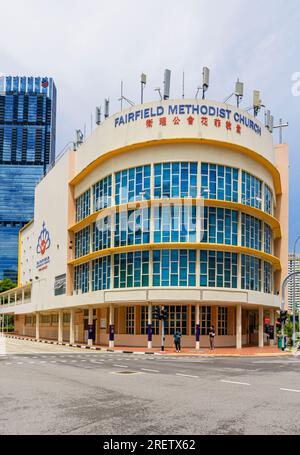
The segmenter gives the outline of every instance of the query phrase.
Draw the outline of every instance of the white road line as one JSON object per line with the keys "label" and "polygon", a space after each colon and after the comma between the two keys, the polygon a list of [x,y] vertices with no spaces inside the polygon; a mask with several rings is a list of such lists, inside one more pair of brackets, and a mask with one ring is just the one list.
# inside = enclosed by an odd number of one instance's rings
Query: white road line
{"label": "white road line", "polygon": [[6,365],[11,365],[13,363],[8,363],[10,362],[6,363],[4,364]]}
{"label": "white road line", "polygon": [[121,368],[128,368],[128,366],[115,364],[112,366],[116,367]]}
{"label": "white road line", "polygon": [[231,381],[225,380],[221,380],[221,382],[226,383],[240,385],[250,386],[250,384],[248,383],[241,382]]}
{"label": "white road line", "polygon": [[185,377],[192,378],[199,378],[199,376],[188,375],[180,373],[176,373],[177,376]]}
{"label": "white road line", "polygon": [[290,392],[300,393],[300,390],[292,389],[280,388],[280,390]]}
{"label": "white road line", "polygon": [[140,370],[144,371],[151,372],[159,373],[159,370],[156,370],[143,368]]}

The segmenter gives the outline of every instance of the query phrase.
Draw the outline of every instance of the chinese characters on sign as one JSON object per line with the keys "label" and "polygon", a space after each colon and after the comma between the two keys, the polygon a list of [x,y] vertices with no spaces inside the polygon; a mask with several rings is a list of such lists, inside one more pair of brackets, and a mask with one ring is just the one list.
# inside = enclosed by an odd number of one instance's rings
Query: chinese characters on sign
{"label": "chinese characters on sign", "polygon": [[[170,121],[175,126],[179,125],[184,122],[189,125],[194,125],[195,119],[191,114],[189,117],[183,119],[178,116],[174,116]],[[232,126],[232,122],[227,120],[227,121],[222,123],[222,120],[217,118],[218,119],[214,119],[213,124],[216,128],[220,128],[224,125],[227,131],[232,131],[233,127]],[[210,119],[204,116],[200,118],[200,124],[203,126],[208,127],[210,123]],[[158,120],[158,125],[163,127],[168,125],[167,117],[160,117]],[[153,119],[146,119],[145,124],[147,128],[152,128],[155,124]],[[236,126],[236,133],[241,135],[242,130],[242,126],[238,123]]]}
{"label": "chinese characters on sign", "polygon": [[142,108],[125,113],[115,117],[114,123],[115,128],[119,127],[140,121],[143,121],[146,127],[151,129],[156,126],[160,127],[186,125],[194,126],[198,124],[204,128],[212,126],[216,128],[224,128],[229,132],[236,132],[236,134],[241,134],[244,128],[252,130],[256,134],[261,136],[262,132],[262,126],[249,116],[239,111],[233,111],[226,106],[216,106],[208,104],[190,104],[185,104],[153,105],[155,106]]}

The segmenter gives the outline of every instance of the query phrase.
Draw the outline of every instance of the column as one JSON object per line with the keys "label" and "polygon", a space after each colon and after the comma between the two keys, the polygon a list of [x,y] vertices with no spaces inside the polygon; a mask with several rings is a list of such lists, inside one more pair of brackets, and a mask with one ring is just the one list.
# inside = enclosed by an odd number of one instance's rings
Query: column
{"label": "column", "polygon": [[196,350],[199,350],[200,348],[200,305],[198,304],[196,304],[195,310],[196,312],[195,317],[195,321],[196,325],[195,332]]}
{"label": "column", "polygon": [[40,313],[37,312],[36,315],[36,340],[39,340],[40,338]]}
{"label": "column", "polygon": [[71,310],[70,313],[70,332],[69,343],[72,345],[76,344],[75,343],[75,310]]}
{"label": "column", "polygon": [[111,304],[109,308],[109,347],[112,348],[114,347],[114,308],[112,304]]}
{"label": "column", "polygon": [[90,307],[88,309],[88,346],[92,346],[93,344],[93,309],[94,308]]}
{"label": "column", "polygon": [[241,349],[242,347],[242,308],[241,304],[237,304],[236,309],[236,347],[237,349]]}
{"label": "column", "polygon": [[259,348],[264,347],[264,310],[262,306],[260,306],[259,309]]}
{"label": "column", "polygon": [[273,327],[273,339],[274,340],[270,339],[270,345],[273,346],[275,345],[275,335],[276,331],[275,320],[275,310],[270,309],[270,326]]}
{"label": "column", "polygon": [[59,310],[58,328],[58,343],[61,344],[63,343],[63,311],[61,310]]}
{"label": "column", "polygon": [[148,348],[151,349],[152,347],[152,305],[150,302],[148,305],[148,322],[147,326],[148,344]]}

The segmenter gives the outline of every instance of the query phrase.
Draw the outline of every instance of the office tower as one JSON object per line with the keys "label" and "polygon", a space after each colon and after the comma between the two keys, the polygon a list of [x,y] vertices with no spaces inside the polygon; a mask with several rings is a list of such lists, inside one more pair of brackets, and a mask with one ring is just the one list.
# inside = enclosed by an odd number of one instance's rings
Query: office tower
{"label": "office tower", "polygon": [[1,76],[0,81],[0,279],[7,278],[17,281],[18,245],[18,235],[21,228],[33,218],[34,206],[34,191],[37,183],[45,173],[50,163],[54,161],[55,157],[56,113],[56,89],[52,78],[42,77]]}

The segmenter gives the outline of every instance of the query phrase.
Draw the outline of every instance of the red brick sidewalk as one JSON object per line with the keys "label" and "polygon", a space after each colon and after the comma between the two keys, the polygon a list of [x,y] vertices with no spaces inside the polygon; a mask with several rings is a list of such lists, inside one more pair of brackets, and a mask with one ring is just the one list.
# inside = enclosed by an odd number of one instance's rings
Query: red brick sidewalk
{"label": "red brick sidewalk", "polygon": [[[284,352],[280,350],[274,346],[268,346],[263,348],[253,347],[244,347],[243,349],[229,348],[217,348],[212,351],[207,348],[200,348],[199,352],[197,349],[189,348],[183,348],[180,353],[176,353],[175,349],[170,348],[166,348],[163,353],[160,348],[149,349],[141,347],[117,347],[110,349],[115,351],[138,352],[154,353],[166,355],[183,356],[193,356],[197,355],[202,356],[258,356],[270,356],[291,355],[291,352]],[[107,349],[107,346],[98,346],[106,349]]]}

